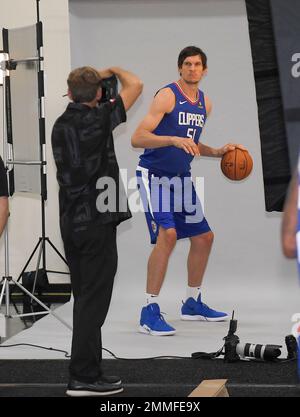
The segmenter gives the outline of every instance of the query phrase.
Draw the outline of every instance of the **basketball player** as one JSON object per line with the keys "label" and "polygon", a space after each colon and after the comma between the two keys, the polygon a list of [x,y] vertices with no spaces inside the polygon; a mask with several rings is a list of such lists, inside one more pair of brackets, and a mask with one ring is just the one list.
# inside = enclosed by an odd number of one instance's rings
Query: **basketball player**
{"label": "basketball player", "polygon": [[[199,142],[200,135],[212,107],[210,100],[198,87],[200,81],[207,72],[207,57],[202,50],[194,46],[188,46],[181,51],[178,58],[179,80],[162,88],[156,95],[148,113],[137,128],[132,137],[132,147],[145,148],[144,152],[140,157],[137,173],[138,186],[144,206],[151,242],[155,245],[148,262],[147,284],[145,305],[142,309],[140,321],[140,332],[161,336],[174,334],[176,330],[166,322],[160,312],[159,295],[167,269],[169,259],[178,239],[190,238],[190,249],[187,260],[188,282],[186,297],[181,310],[181,319],[186,320],[222,321],[228,318],[228,314],[211,309],[202,302],[200,289],[213,241],[213,233],[203,215],[201,204],[197,196],[191,179],[190,164],[195,156],[219,157],[238,146],[244,149],[241,145],[227,144],[217,150]],[[181,211],[176,207],[181,200]],[[185,196],[187,190],[189,197]]]}

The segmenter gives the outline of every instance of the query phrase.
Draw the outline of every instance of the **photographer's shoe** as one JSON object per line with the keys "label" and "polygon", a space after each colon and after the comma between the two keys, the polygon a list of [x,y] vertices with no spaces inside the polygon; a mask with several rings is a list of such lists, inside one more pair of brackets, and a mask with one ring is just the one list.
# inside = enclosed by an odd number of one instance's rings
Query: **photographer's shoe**
{"label": "photographer's shoe", "polygon": [[66,394],[69,396],[77,397],[94,396],[107,396],[119,393],[123,391],[123,387],[121,384],[121,379],[116,376],[108,376],[102,375],[97,381],[92,383],[79,381],[72,379],[70,379],[67,389]]}
{"label": "photographer's shoe", "polygon": [[181,320],[190,320],[211,321],[224,321],[228,319],[228,314],[223,312],[219,312],[210,308],[205,304],[201,300],[201,294],[198,295],[197,301],[191,297],[186,300],[183,304],[181,311]]}
{"label": "photographer's shoe", "polygon": [[101,375],[99,379],[104,382],[111,384],[117,385],[121,385],[122,383],[121,378],[119,376],[105,375]]}
{"label": "photographer's shoe", "polygon": [[176,330],[166,322],[162,315],[160,311],[159,305],[156,303],[152,303],[142,308],[139,331],[142,333],[144,333],[156,336],[167,336],[175,334]]}

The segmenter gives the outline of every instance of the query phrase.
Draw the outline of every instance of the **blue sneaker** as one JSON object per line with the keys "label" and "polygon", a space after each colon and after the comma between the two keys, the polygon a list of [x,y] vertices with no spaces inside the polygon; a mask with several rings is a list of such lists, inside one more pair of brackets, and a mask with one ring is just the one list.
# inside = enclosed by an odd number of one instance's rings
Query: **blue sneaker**
{"label": "blue sneaker", "polygon": [[181,311],[181,320],[191,320],[212,321],[223,321],[228,319],[228,314],[223,312],[219,312],[210,308],[205,304],[201,300],[201,294],[198,295],[197,301],[192,297],[187,299],[183,304]]}
{"label": "blue sneaker", "polygon": [[164,336],[171,335],[175,334],[176,330],[165,321],[160,311],[159,305],[156,303],[152,303],[142,308],[141,314],[139,331],[148,334],[158,336]]}

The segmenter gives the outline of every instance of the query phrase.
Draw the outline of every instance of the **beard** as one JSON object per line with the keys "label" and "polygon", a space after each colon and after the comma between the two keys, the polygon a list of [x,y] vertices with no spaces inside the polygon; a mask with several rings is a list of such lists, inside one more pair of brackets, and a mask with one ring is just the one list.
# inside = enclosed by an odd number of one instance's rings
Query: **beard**
{"label": "beard", "polygon": [[201,79],[201,76],[200,78],[196,80],[188,79],[188,77],[184,77],[186,78],[182,78],[185,83],[189,85],[194,86],[198,85]]}

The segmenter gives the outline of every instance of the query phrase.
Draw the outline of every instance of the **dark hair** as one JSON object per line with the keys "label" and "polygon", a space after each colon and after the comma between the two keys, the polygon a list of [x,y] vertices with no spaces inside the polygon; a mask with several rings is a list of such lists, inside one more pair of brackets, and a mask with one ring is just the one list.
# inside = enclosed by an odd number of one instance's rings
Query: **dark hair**
{"label": "dark hair", "polygon": [[88,66],[77,68],[71,71],[68,77],[67,83],[72,96],[73,101],[79,103],[85,102],[89,102],[95,99],[98,90],[102,85],[101,78],[97,70],[93,68]]}
{"label": "dark hair", "polygon": [[178,57],[178,68],[181,68],[183,63],[186,58],[191,56],[200,55],[204,70],[207,66],[207,57],[205,53],[199,48],[195,46],[187,46],[189,47],[185,47],[180,53]]}

